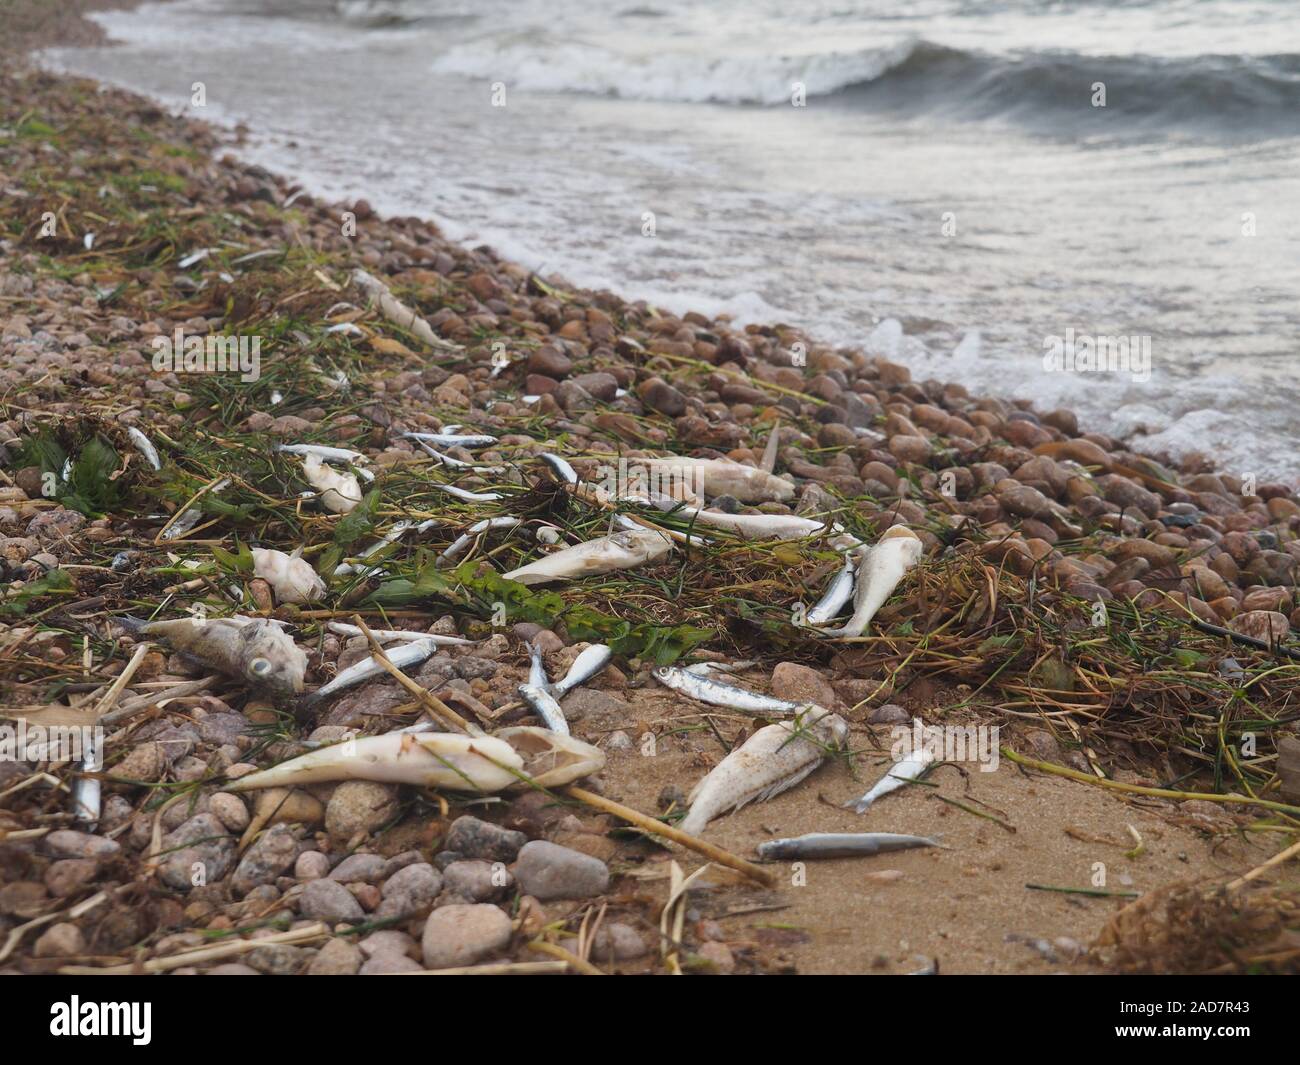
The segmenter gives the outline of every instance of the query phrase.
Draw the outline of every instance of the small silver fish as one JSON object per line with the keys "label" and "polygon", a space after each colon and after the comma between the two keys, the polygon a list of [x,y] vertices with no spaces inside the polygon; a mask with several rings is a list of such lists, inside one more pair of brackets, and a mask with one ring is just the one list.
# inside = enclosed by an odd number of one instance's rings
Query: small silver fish
{"label": "small silver fish", "polygon": [[687,834],[698,835],[711,820],[729,811],[737,810],[752,801],[765,801],[796,785],[814,771],[824,760],[828,752],[844,746],[849,734],[849,726],[840,716],[820,708],[808,706],[793,720],[768,725],[758,730],[741,746],[730,753],[696,785],[688,797],[690,811],[677,827]]}
{"label": "small silver fish", "polygon": [[758,540],[775,539],[799,539],[833,531],[843,531],[837,526],[831,526],[824,522],[795,515],[733,514],[681,505],[678,501],[661,497],[654,497],[649,500],[660,509],[690,520],[698,524],[720,529],[748,539]]}
{"label": "small silver fish", "polygon": [[478,493],[462,489],[455,486],[433,483],[433,487],[443,491],[462,501],[479,503],[496,502],[506,498],[499,493]]}
{"label": "small silver fish", "polygon": [[520,695],[537,714],[549,730],[566,736],[570,734],[569,726],[562,709],[553,696],[543,688],[530,684],[519,685],[518,691]]}
{"label": "small silver fish", "polygon": [[811,833],[796,837],[772,840],[761,843],[756,849],[760,858],[773,861],[812,858],[831,858],[863,856],[907,849],[939,846],[937,841],[927,837],[889,833]]}
{"label": "small silver fish", "polygon": [[220,671],[280,695],[292,695],[302,692],[308,657],[277,622],[268,619],[237,616],[209,619],[188,618],[145,623],[138,629],[142,633],[164,639],[176,649],[192,656]]}
{"label": "small silver fish", "polygon": [[806,615],[806,624],[815,626],[826,624],[838,615],[853,595],[855,570],[852,558],[847,556],[843,567],[828,587],[826,592],[818,602]]}
{"label": "small silver fish", "polygon": [[896,524],[886,531],[875,545],[859,553],[857,581],[854,598],[854,614],[843,628],[825,631],[827,635],[842,637],[856,637],[863,633],[879,608],[885,603],[907,571],[919,560],[923,552],[923,544],[911,530]]}
{"label": "small silver fish", "polygon": [[578,475],[570,463],[554,453],[542,452],[539,457],[551,468],[561,482],[569,484],[576,484],[580,481]]}
{"label": "small silver fish", "polygon": [[405,438],[424,442],[442,447],[453,447],[458,446],[468,448],[483,447],[497,442],[497,438],[489,435],[470,435],[450,433],[425,433],[408,432],[400,434]]}
{"label": "small silver fish", "polygon": [[437,560],[437,566],[447,566],[456,560],[479,534],[494,529],[514,528],[522,524],[521,519],[511,516],[503,516],[480,521],[472,525],[447,548]]}
{"label": "small silver fish", "polygon": [[[371,633],[379,642],[392,641],[417,642],[426,640],[431,641],[440,646],[456,646],[471,645],[477,642],[463,637],[426,633],[407,630],[372,629]],[[332,621],[328,623],[329,630],[340,635],[355,636],[363,635],[362,630],[357,626],[347,623]]]}
{"label": "small silver fish", "polygon": [[505,472],[507,468],[503,466],[480,466],[470,462],[464,461],[438,451],[430,445],[421,440],[415,442],[431,457],[443,465],[456,469],[485,473],[500,473]]}
{"label": "small silver fish", "polygon": [[543,690],[548,690],[550,686],[544,662],[544,656],[540,646],[536,642],[530,641],[527,645],[530,658],[530,666],[527,684],[531,687]]}
{"label": "small silver fish", "polygon": [[585,683],[603,670],[612,659],[613,653],[611,648],[603,644],[594,644],[584,649],[575,659],[564,677],[550,687],[556,698],[560,698],[569,691]]}
{"label": "small silver fish", "polygon": [[530,585],[605,573],[620,569],[627,569],[657,560],[672,550],[672,540],[663,534],[643,527],[635,527],[558,551],[532,563],[506,573],[504,578]]}
{"label": "small silver fish", "polygon": [[884,795],[903,787],[924,775],[934,760],[934,755],[923,747],[911,752],[907,757],[898,762],[873,786],[861,798],[844,804],[859,814],[863,813],[878,799]]}
{"label": "small silver fish", "polygon": [[[187,508],[167,529],[161,536],[164,541],[169,541],[180,537],[187,533],[198,524],[202,517],[203,513],[200,502],[196,500],[194,504]],[[231,484],[230,478],[222,478],[211,486],[204,494],[216,495]]]}
{"label": "small silver fish", "polygon": [[127,431],[132,444],[144,457],[154,471],[160,470],[161,464],[159,455],[151,440],[139,429],[131,425]]}
{"label": "small silver fish", "polygon": [[[72,794],[74,815],[77,821],[88,824],[94,824],[99,821],[101,814],[101,783],[99,779],[82,775],[76,780],[73,786]],[[80,769],[83,774],[100,773],[103,768],[102,750],[98,726],[86,730],[89,737],[83,745],[82,751],[83,757]]]}
{"label": "small silver fish", "polygon": [[718,681],[693,670],[669,666],[656,668],[652,674],[656,680],[665,686],[704,703],[749,713],[791,716],[800,710],[803,705],[754,692]]}
{"label": "small silver fish", "polygon": [[368,461],[365,455],[354,450],[329,446],[309,444],[280,444],[274,449],[278,452],[303,456],[312,455],[323,461],[345,463],[360,463]]}
{"label": "small silver fish", "polygon": [[[340,672],[329,682],[316,690],[306,697],[309,701],[314,702],[330,697],[342,690],[353,687],[381,673],[388,674],[374,655],[356,663]],[[392,664],[400,669],[421,663],[433,655],[437,649],[437,644],[431,637],[406,643],[390,652],[385,650],[385,655]]]}

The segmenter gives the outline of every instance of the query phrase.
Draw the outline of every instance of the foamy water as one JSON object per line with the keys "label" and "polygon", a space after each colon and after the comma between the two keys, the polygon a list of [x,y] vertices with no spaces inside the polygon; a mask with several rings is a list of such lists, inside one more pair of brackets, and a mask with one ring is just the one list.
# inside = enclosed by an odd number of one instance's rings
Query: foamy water
{"label": "foamy water", "polygon": [[[1300,482],[1296,384],[1300,267],[1293,231],[1300,198],[1300,15],[1287,4],[1190,1],[1050,4],[941,0],[895,5],[859,0],[792,5],[765,0],[669,1],[601,9],[567,0],[449,4],[428,0],[183,0],[101,18],[120,47],[52,54],[50,62],[149,93],[182,110],[195,80],[206,83],[208,120],[245,121],[255,134],[247,155],[331,197],[364,197],[382,211],[435,217],[454,239],[487,244],[530,267],[682,312],[729,313],[741,321],[790,321],[829,341],[862,346],[908,363],[916,374],[1079,411],[1085,426],[1125,435],[1150,453],[1202,451],[1228,471]],[[1065,334],[1146,339],[1150,373],[1048,371],[1043,354]],[[1106,84],[1106,107],[1093,107],[1096,82]],[[796,84],[807,106],[790,106]]]}

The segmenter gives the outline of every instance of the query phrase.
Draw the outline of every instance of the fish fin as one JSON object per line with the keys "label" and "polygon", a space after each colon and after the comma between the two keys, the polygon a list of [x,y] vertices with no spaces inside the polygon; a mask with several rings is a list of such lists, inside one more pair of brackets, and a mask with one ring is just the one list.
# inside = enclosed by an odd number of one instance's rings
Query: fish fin
{"label": "fish fin", "polygon": [[111,618],[111,624],[118,627],[128,634],[133,635],[141,634],[149,622],[143,619],[129,615],[119,615]]}

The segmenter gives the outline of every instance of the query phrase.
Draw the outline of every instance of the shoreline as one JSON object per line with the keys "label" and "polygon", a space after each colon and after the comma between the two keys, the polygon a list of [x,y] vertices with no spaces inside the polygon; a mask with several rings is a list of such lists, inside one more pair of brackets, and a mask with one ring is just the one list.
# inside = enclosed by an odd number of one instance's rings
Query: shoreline
{"label": "shoreline", "polygon": [[[820,787],[842,800],[857,788],[849,762],[874,781],[891,720],[997,723],[1032,758],[1139,786],[1208,778],[1217,756],[1236,747],[1195,719],[1207,700],[1233,697],[1223,660],[1260,677],[1259,709],[1281,711],[1300,687],[1295,667],[1247,642],[1261,636],[1294,646],[1300,507],[1290,489],[1197,472],[1177,475],[1076,424],[1073,414],[970,396],[961,386],[912,381],[907,367],[820,344],[782,326],[735,328],[695,313],[676,318],[607,293],[570,290],[485,252],[455,246],[423,219],[378,219],[366,204],[321,204],[284,177],[228,159],[214,130],[124,91],[42,72],[5,73],[0,164],[11,195],[0,217],[11,253],[0,283],[6,322],[1,338],[4,574],[30,593],[3,633],[31,625],[41,652],[9,660],[1,676],[6,707],[49,702],[54,668],[83,654],[71,631],[94,633],[84,687],[99,691],[140,645],[111,638],[107,615],[174,601],[183,582],[167,551],[201,567],[182,600],[243,584],[248,608],[309,631],[313,684],[365,656],[364,645],[325,632],[323,619],[362,613],[488,640],[480,650],[440,655],[413,679],[492,727],[533,719],[511,705],[528,666],[522,640],[545,632],[553,676],[596,638],[617,644],[618,664],[567,703],[577,733],[607,752],[604,793],[645,812],[662,812],[666,783],[696,779],[748,725],[734,715],[701,716],[648,678],[655,653],[761,658],[737,683],[832,707],[852,725],[855,755],[780,798],[715,822],[708,837],[745,854],[769,824],[793,834],[861,823],[817,801]],[[507,626],[492,626],[482,601],[501,588],[484,575],[463,577],[475,596],[406,596],[365,577],[335,584],[325,610],[290,606],[212,557],[254,540],[286,551],[306,545],[317,564],[349,556],[338,518],[302,507],[297,467],[266,449],[268,439],[352,447],[368,456],[381,493],[364,540],[404,517],[438,517],[444,526],[387,561],[404,580],[485,511],[429,489],[448,475],[398,434],[456,423],[498,437],[488,450],[455,453],[460,462],[508,463],[513,502],[579,540],[605,533],[608,518],[567,500],[536,470],[539,451],[557,449],[590,477],[600,454],[681,453],[758,464],[773,425],[782,425],[777,470],[793,482],[794,499],[718,508],[834,517],[865,538],[903,522],[921,539],[926,554],[862,644],[831,644],[790,624],[791,603],[818,595],[839,564],[823,546],[722,543],[625,577],[563,585],[561,599],[520,598]],[[243,802],[219,786],[236,764],[269,765],[350,727],[375,732],[414,708],[389,680],[372,683],[299,722],[223,680],[134,725],[112,745],[104,831],[117,833],[111,862],[33,842],[17,883],[41,885],[40,906],[114,883],[147,857],[152,814],[180,848],[213,831],[228,840],[204,858],[225,870],[200,891],[167,870],[171,907],[128,929],[124,917],[60,923],[18,951],[24,971],[45,971],[148,941],[158,956],[191,946],[197,929],[231,928],[264,909],[305,918],[306,866],[336,865],[354,848],[337,827],[340,788],[322,790],[304,831],[271,829],[248,851],[275,871],[255,873],[234,851]],[[897,868],[937,891],[936,909],[883,887],[874,902],[931,928],[976,872],[1009,888],[1049,862],[1085,861],[1098,847],[1058,836],[1062,819],[1101,839],[1132,813],[1100,789],[1039,775],[1032,800],[1007,765],[977,781],[982,799],[1018,820],[1032,855],[912,790],[886,801],[911,830],[953,832],[965,856],[900,855]],[[876,953],[898,972],[908,959],[865,928],[841,945],[828,935],[860,875],[849,862],[824,867],[815,892],[786,899],[816,933],[808,938],[693,930],[691,956],[713,971],[860,971]],[[1088,941],[1107,917],[1020,895],[962,912],[998,930],[994,943],[956,922],[955,971],[1113,971],[1127,962],[1058,948],[1049,960],[1001,936],[1023,933],[1021,911]],[[41,493],[42,467],[18,461],[22,440],[42,425],[70,448],[102,433],[129,456],[125,427],[140,428],[164,453],[161,478],[128,461],[88,516]],[[1201,830],[1221,844],[1243,826],[1224,806],[1162,800],[1141,821],[1153,858],[1131,871],[1145,891],[1177,879],[1180,847],[1204,876],[1218,870]],[[516,799],[505,814],[509,826],[621,870],[663,868],[650,847],[611,838],[614,820],[580,809],[557,823]],[[440,956],[418,942],[426,914],[417,906],[366,958],[340,948],[280,947],[249,971],[399,970]],[[262,337],[258,379],[154,372],[155,339],[175,333]],[[366,915],[379,913],[392,880],[405,866],[435,868],[424,812],[402,824],[348,822],[389,866],[349,891]],[[656,971],[654,950],[619,958],[614,939],[648,941],[651,912],[621,903],[603,963],[620,971]],[[195,533],[163,545],[159,530],[223,473],[240,478]],[[433,331],[395,325],[349,282],[358,267],[383,280]],[[1226,784],[1277,797],[1273,727]],[[124,700],[188,677],[184,662],[152,650]],[[163,814],[134,780],[193,786],[203,809]],[[7,831],[34,825],[42,789],[29,788],[0,810]],[[497,573],[537,555],[533,545],[508,539],[484,546]],[[496,906],[464,868],[460,891],[421,904]],[[1259,844],[1228,852],[1240,872],[1271,852]],[[569,920],[580,908],[533,898],[540,916]],[[499,478],[466,473],[454,485],[482,494]],[[659,739],[656,759],[636,755],[642,725]],[[52,189],[59,197],[54,234],[39,236]],[[71,576],[72,593],[39,584],[52,569]],[[1186,613],[1247,640],[1196,630]],[[517,942],[545,926],[521,917]],[[342,211],[355,216],[355,237],[339,232]],[[6,768],[0,791],[23,778]]]}

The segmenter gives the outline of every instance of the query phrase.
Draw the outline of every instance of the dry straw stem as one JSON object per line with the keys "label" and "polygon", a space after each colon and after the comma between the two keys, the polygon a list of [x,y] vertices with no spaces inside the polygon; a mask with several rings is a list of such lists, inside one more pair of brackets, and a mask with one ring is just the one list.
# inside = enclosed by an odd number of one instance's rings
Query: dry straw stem
{"label": "dry straw stem", "polygon": [[1300,816],[1300,807],[1255,798],[1247,796],[1189,792],[1143,786],[1094,777],[1086,773],[1019,755],[1007,747],[1002,747],[1002,755],[1018,765],[1085,783],[1125,792],[1182,801],[1191,800],[1258,806],[1293,816]]}
{"label": "dry straw stem", "polygon": [[372,653],[381,666],[424,705],[434,717],[451,729],[473,736],[487,735],[482,728],[466,720],[425,689],[413,681],[389,660],[363,619],[355,613],[351,619],[368,640]]}
{"label": "dry straw stem", "polygon": [[585,975],[599,976],[608,975],[594,965],[562,947],[544,940],[533,940],[528,945],[529,949],[541,953],[548,954]]}
{"label": "dry straw stem", "polygon": [[729,867],[766,886],[773,886],[772,874],[757,865],[734,855],[716,846],[645,815],[631,808],[572,785],[560,791],[572,798],[618,817],[652,834],[661,836],[698,853],[719,864]]}
{"label": "dry straw stem", "polygon": [[1259,876],[1269,869],[1282,863],[1292,857],[1300,855],[1300,840],[1289,847],[1276,854],[1254,869],[1230,882],[1226,887],[1230,890],[1238,889]]}
{"label": "dry straw stem", "polygon": [[201,948],[139,963],[104,967],[84,966],[65,966],[57,970],[60,974],[77,975],[127,975],[139,973],[160,973],[187,966],[205,963],[247,953],[264,946],[298,944],[329,936],[331,932],[326,924],[318,922],[306,927],[251,940],[235,940],[209,947]]}

